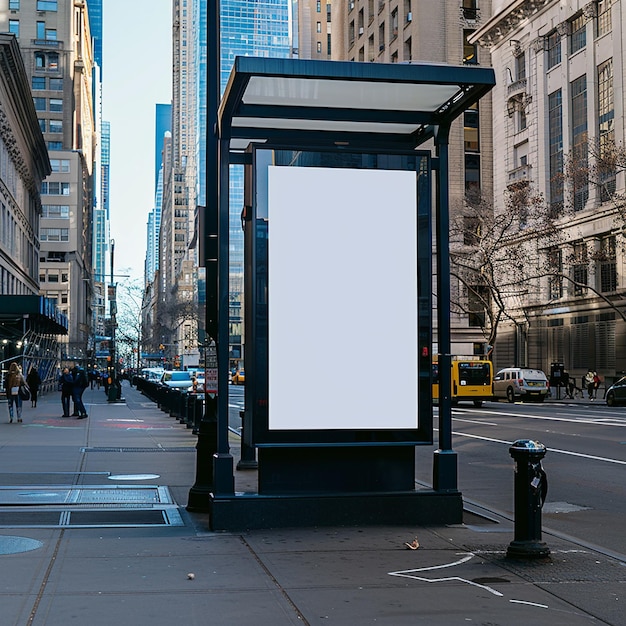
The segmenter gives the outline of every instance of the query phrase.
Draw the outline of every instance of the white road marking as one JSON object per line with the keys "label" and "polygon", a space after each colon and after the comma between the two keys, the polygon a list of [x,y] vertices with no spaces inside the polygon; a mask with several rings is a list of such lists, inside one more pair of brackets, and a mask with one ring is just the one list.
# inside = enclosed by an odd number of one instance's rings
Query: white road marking
{"label": "white road marking", "polygon": [[547,609],[550,607],[547,605],[531,602],[519,600],[509,600],[510,603],[521,604]]}
{"label": "white road marking", "polygon": [[[550,453],[556,453],[588,459],[621,465],[626,465],[626,461],[586,454],[549,447],[548,449]],[[513,442],[503,440],[454,431],[451,434],[458,436],[475,439],[497,443],[508,445],[512,445]]]}
{"label": "white road marking", "polygon": [[415,575],[416,573],[442,569],[459,565],[471,560],[476,555],[467,552],[465,557],[454,562],[441,565],[387,573],[388,575],[409,578],[429,583],[457,581],[481,588],[499,597],[504,596],[500,592],[486,585],[482,585],[473,581],[459,577],[427,578]]}

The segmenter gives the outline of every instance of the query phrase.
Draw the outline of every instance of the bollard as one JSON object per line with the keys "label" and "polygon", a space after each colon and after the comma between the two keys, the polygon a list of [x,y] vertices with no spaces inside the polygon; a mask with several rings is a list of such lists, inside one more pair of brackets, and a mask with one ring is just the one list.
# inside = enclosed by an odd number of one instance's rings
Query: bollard
{"label": "bollard", "polygon": [[550,555],[550,548],[542,541],[542,529],[541,510],[547,494],[547,478],[540,461],[546,455],[546,447],[539,442],[524,439],[515,441],[508,450],[515,461],[514,500],[515,519],[514,524],[514,539],[509,545],[507,551],[507,557],[514,558],[541,558]]}

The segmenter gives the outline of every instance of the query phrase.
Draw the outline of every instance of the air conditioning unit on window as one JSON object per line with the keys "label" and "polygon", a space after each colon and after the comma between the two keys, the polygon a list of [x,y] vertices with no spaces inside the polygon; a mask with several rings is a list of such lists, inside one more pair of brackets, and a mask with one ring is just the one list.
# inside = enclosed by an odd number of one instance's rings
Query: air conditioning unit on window
{"label": "air conditioning unit on window", "polygon": [[406,20],[407,22],[411,22],[412,20],[412,12],[408,12],[406,15]]}
{"label": "air conditioning unit on window", "polygon": [[364,28],[363,27],[359,27],[359,35],[363,35],[364,31]]}

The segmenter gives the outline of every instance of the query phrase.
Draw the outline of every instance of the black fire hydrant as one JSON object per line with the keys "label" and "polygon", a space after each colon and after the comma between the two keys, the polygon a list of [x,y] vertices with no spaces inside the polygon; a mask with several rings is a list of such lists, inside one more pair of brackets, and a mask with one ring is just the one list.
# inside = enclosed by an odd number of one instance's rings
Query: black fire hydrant
{"label": "black fire hydrant", "polygon": [[523,439],[515,441],[508,450],[515,461],[514,500],[515,519],[514,526],[514,539],[509,545],[507,551],[507,557],[518,558],[539,558],[546,557],[551,553],[549,548],[542,540],[542,529],[541,510],[547,494],[547,477],[542,467],[541,462],[547,451],[545,446],[539,442]]}

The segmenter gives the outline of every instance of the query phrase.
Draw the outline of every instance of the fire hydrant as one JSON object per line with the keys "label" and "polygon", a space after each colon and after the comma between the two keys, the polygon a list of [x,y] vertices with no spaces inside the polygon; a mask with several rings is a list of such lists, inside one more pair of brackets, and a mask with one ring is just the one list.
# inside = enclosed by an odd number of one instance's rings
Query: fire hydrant
{"label": "fire hydrant", "polygon": [[542,466],[541,461],[547,451],[545,446],[537,441],[524,439],[515,441],[508,450],[515,461],[514,500],[515,521],[514,526],[514,539],[509,545],[507,551],[507,557],[518,558],[540,558],[547,557],[550,553],[550,549],[542,540],[542,527],[541,510],[547,494],[547,478]]}

